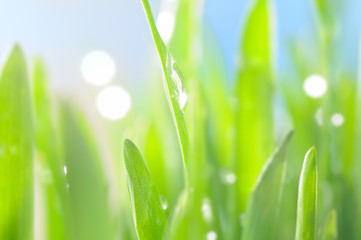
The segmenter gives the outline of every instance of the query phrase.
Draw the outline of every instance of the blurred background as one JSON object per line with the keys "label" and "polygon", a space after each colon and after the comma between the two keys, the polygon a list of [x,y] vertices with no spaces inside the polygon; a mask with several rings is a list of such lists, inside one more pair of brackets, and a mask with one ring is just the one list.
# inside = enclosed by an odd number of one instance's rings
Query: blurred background
{"label": "blurred background", "polygon": [[[0,40],[0,49],[2,53],[14,42],[20,43],[26,51],[27,58],[31,59],[40,55],[46,63],[50,77],[52,88],[56,91],[82,91],[83,85],[83,78],[80,69],[82,59],[89,53],[96,50],[105,51],[115,63],[116,73],[111,83],[123,84],[131,88],[144,88],[149,70],[159,66],[153,42],[140,1],[131,0],[2,0],[0,12],[0,28],[2,32]],[[291,70],[289,53],[290,41],[297,38],[313,58],[309,61],[317,62],[319,56],[315,55],[317,46],[316,24],[317,20],[310,0],[274,0],[274,7],[276,11],[277,33],[277,71],[281,74]],[[227,73],[227,82],[233,82],[235,78],[235,69],[240,37],[240,30],[251,1],[241,0],[230,0],[224,1],[206,0],[204,8],[204,19],[203,24],[206,30],[213,31],[215,37],[219,42]],[[360,28],[359,24],[361,17],[358,11],[361,7],[361,2],[356,0],[342,1],[342,6],[338,11],[337,45],[339,54],[339,68],[344,68],[355,73],[357,65]],[[173,0],[150,0],[155,17],[159,15],[162,5]]]}
{"label": "blurred background", "polygon": [[[331,208],[340,212],[339,228],[343,239],[356,239],[354,232],[361,233],[356,227],[347,225],[355,218],[352,208],[359,205],[356,200],[361,194],[357,187],[361,180],[352,170],[359,164],[358,149],[354,149],[361,136],[357,134],[356,81],[359,69],[359,48],[361,13],[361,0],[328,1],[326,9],[331,16],[321,23],[322,12],[318,16],[312,0],[272,0],[273,26],[271,30],[273,41],[266,42],[273,45],[266,67],[243,64],[248,55],[240,52],[246,49],[242,44],[244,28],[252,0],[198,0],[200,7],[191,1],[182,1],[196,10],[194,15],[201,16],[200,24],[182,36],[182,30],[188,30],[197,19],[177,28],[177,37],[171,39],[177,18],[187,20],[189,16],[175,16],[178,0],[149,0],[161,37],[169,46],[188,84],[189,102],[185,115],[195,161],[191,165],[190,175],[200,173],[199,193],[192,207],[200,210],[203,203],[212,201],[219,217],[213,222],[204,224],[202,219],[193,226],[193,214],[188,215],[190,235],[196,229],[201,234],[216,229],[225,240],[237,236],[250,192],[264,163],[287,132],[292,128],[296,130],[285,175],[282,216],[284,229],[280,234],[286,239],[294,235],[298,181],[303,157],[309,147],[315,145],[320,151],[320,210],[322,217],[319,221],[323,224]],[[86,212],[96,206],[101,216],[102,203],[110,203],[112,223],[116,226],[111,230],[105,228],[104,232],[115,232],[119,239],[133,239],[135,235],[125,178],[122,170],[121,139],[129,137],[136,142],[147,161],[160,195],[165,196],[169,205],[167,215],[172,215],[184,185],[183,167],[176,132],[162,86],[162,68],[141,0],[0,0],[0,56],[4,57],[14,42],[19,43],[26,55],[29,72],[33,71],[35,58],[42,58],[49,80],[51,98],[71,99],[80,104],[91,129],[88,134],[71,114],[59,111],[65,120],[59,132],[65,132],[63,142],[74,141],[74,146],[70,144],[63,149],[70,159],[59,157],[59,164],[74,164],[75,174],[68,173],[68,166],[64,165],[64,174],[74,186],[74,199],[82,198],[81,189],[89,190],[89,196],[96,197],[82,216],[84,220],[97,215]],[[35,205],[35,227],[37,236],[43,234],[42,227],[46,221],[46,210],[42,209],[42,201],[52,201],[43,196],[48,192],[39,186],[46,171],[37,163],[35,167],[36,198]],[[93,170],[105,173],[97,193],[87,179],[99,182],[92,172],[85,174],[83,185],[76,189],[78,179],[72,176],[81,175],[88,166],[88,156],[96,158]],[[96,199],[105,186],[110,199]],[[96,220],[90,225],[83,224],[84,229],[97,225]],[[80,201],[73,205],[75,209],[84,203]],[[49,133],[44,130],[44,139],[49,139]],[[244,86],[244,78],[253,84]],[[86,147],[81,144],[87,140],[91,142]],[[83,163],[76,165],[81,154]],[[240,184],[245,175],[247,184]],[[249,39],[255,38],[251,30]],[[241,203],[236,201],[235,192]],[[78,128],[80,137],[76,139]]]}

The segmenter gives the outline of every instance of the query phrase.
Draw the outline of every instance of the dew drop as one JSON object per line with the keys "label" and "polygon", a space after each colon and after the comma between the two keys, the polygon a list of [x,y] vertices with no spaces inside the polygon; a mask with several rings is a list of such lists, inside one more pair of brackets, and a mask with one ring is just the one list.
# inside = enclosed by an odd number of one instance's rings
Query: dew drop
{"label": "dew drop", "polygon": [[68,183],[67,186],[68,190],[70,186],[69,185]]}
{"label": "dew drop", "polygon": [[217,238],[218,237],[216,232],[214,231],[209,231],[207,234],[207,240],[216,240]]}
{"label": "dew drop", "polygon": [[183,111],[188,99],[188,97],[185,90],[183,82],[183,76],[177,64],[176,63],[168,53],[167,65],[168,63],[168,69],[171,71],[171,75],[172,81],[174,85],[175,90],[171,97],[173,97],[177,99],[180,109]]}
{"label": "dew drop", "polygon": [[343,115],[339,113],[336,113],[331,116],[331,121],[333,125],[337,127],[342,126],[345,120]]}
{"label": "dew drop", "polygon": [[165,210],[168,208],[168,203],[165,197],[160,195],[159,197],[162,205],[162,209]]}
{"label": "dew drop", "polygon": [[68,172],[67,167],[68,166],[64,165],[64,173],[67,174]]}
{"label": "dew drop", "polygon": [[208,222],[212,221],[212,210],[210,200],[208,198],[204,198],[202,202],[202,206],[201,208],[203,216],[204,219]]}

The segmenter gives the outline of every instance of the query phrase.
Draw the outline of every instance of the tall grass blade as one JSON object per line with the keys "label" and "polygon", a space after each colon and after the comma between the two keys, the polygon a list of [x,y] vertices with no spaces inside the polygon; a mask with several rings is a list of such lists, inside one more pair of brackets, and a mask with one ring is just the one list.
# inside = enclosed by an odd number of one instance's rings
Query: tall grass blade
{"label": "tall grass blade", "polygon": [[246,240],[259,239],[277,239],[275,235],[277,228],[277,222],[278,210],[280,206],[280,199],[282,191],[282,182],[284,173],[284,164],[286,157],[286,151],[293,134],[292,130],[285,138],[279,147],[265,165],[254,189],[252,193],[247,207],[245,223],[242,239]]}
{"label": "tall grass blade", "polygon": [[156,27],[155,23],[148,0],[142,0],[142,2],[148,21],[155,43],[157,47],[163,69],[165,80],[164,82],[165,88],[172,113],[177,130],[182,152],[185,168],[187,168],[188,157],[189,149],[189,141],[186,126],[183,115],[183,109],[187,99],[187,96],[185,92],[185,84],[182,78],[182,75],[177,65],[174,61],[171,55],[163,41]]}
{"label": "tall grass blade", "polygon": [[298,197],[297,215],[296,232],[296,240],[312,240],[316,239],[316,222],[317,200],[317,176],[316,153],[316,149],[313,147],[308,150],[306,154],[303,165],[299,182]]}
{"label": "tall grass blade", "polygon": [[52,101],[49,94],[48,81],[42,61],[39,59],[35,62],[32,81],[35,112],[36,142],[37,155],[40,159],[40,164],[45,171],[50,171],[49,179],[43,181],[46,203],[45,201],[46,224],[45,226],[47,239],[63,239],[67,236],[70,237],[72,232],[70,229],[72,225],[70,220],[69,211],[68,193],[66,189],[66,182],[64,170],[65,164],[59,156],[58,143],[55,138],[56,134],[53,118],[52,106]]}
{"label": "tall grass blade", "polygon": [[138,238],[142,240],[162,239],[167,234],[168,228],[167,219],[163,208],[163,204],[158,194],[147,166],[135,144],[127,139],[124,142],[124,159],[125,169],[127,176],[127,181],[131,200],[133,208],[133,216],[136,227]]}
{"label": "tall grass blade", "polygon": [[3,68],[0,83],[0,187],[0,239],[15,239],[27,240],[33,238],[33,153],[34,130],[33,121],[32,100],[26,65],[23,53],[19,46],[15,45],[12,49]]}
{"label": "tall grass blade", "polygon": [[246,22],[241,49],[241,65],[237,82],[236,93],[238,99],[237,118],[237,154],[239,163],[238,168],[239,181],[238,188],[241,204],[241,211],[243,211],[252,188],[261,170],[263,164],[271,154],[273,149],[273,118],[272,114],[273,108],[273,88],[271,68],[272,68],[271,58],[272,54],[271,17],[271,11],[268,0],[255,0]]}

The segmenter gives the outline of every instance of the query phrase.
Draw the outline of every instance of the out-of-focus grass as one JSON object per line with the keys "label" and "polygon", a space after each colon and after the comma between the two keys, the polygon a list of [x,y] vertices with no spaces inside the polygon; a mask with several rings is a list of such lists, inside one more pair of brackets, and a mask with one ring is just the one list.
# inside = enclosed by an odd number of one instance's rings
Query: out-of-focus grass
{"label": "out-of-focus grass", "polygon": [[[350,74],[340,74],[335,67],[337,11],[344,4],[321,0],[313,1],[319,32],[317,46],[320,62],[315,66],[299,46],[299,38],[294,41],[290,50],[295,70],[285,78],[276,75],[274,67],[276,48],[272,40],[276,37],[274,17],[276,13],[269,0],[254,0],[248,14],[243,20],[236,80],[232,83],[227,83],[220,49],[210,27],[205,27],[202,11],[204,4],[203,0],[180,0],[175,15],[175,30],[170,42],[164,42],[156,26],[149,2],[141,0],[145,11],[144,21],[148,21],[162,69],[156,77],[149,74],[149,90],[136,108],[126,118],[114,123],[98,120],[99,125],[93,125],[76,103],[62,98],[51,92],[43,64],[36,60],[30,86],[24,57],[19,47],[15,46],[3,67],[0,86],[0,239],[33,239],[33,154],[38,169],[35,173],[40,182],[43,203],[40,207],[44,220],[40,228],[43,233],[35,233],[35,238],[62,239],[213,239],[359,239],[361,215],[361,178],[358,172],[361,166],[360,97],[358,78]],[[327,90],[324,95],[314,98],[305,92],[304,83],[308,77],[316,74],[326,79]],[[279,129],[274,127],[288,124],[289,118],[294,129],[294,137],[289,133],[281,143],[277,137],[291,129]],[[275,113],[276,106],[286,113],[287,119]],[[307,152],[311,145],[317,148],[317,167],[314,147]],[[283,105],[274,102],[275,98],[283,100]],[[133,139],[138,148],[129,139],[122,143],[123,138]],[[163,74],[164,92],[161,86]]]}

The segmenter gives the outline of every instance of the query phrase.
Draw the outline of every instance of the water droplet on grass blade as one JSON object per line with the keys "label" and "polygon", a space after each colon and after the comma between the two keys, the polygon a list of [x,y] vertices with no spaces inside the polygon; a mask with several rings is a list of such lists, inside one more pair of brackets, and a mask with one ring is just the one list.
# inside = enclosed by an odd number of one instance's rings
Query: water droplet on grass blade
{"label": "water droplet on grass blade", "polygon": [[184,83],[184,79],[179,67],[178,66],[171,56],[168,52],[167,66],[169,70],[171,73],[170,77],[171,77],[173,85],[171,88],[173,92],[172,91],[171,97],[176,99],[179,105],[179,107],[182,111],[183,112],[188,99],[188,97],[185,90]]}
{"label": "water droplet on grass blade", "polygon": [[163,196],[159,196],[162,206],[162,209],[165,210],[168,208],[168,203],[165,197]]}
{"label": "water droplet on grass blade", "polygon": [[207,240],[216,240],[217,238],[218,237],[216,232],[214,231],[209,231],[207,234]]}
{"label": "water droplet on grass blade", "polygon": [[64,173],[67,174],[68,170],[67,172],[67,167],[68,166],[64,165]]}

